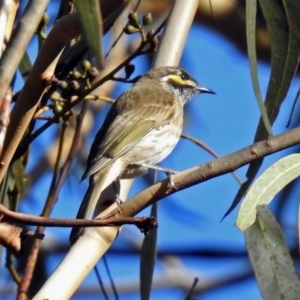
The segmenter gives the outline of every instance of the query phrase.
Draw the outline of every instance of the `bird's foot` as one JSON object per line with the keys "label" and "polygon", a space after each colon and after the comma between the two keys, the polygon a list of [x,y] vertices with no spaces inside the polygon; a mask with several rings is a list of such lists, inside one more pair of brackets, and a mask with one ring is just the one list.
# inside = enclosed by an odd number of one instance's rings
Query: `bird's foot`
{"label": "bird's foot", "polygon": [[120,205],[124,202],[123,201],[120,197],[120,185],[119,180],[118,182],[117,180],[113,182],[113,187],[115,195],[115,201],[119,209],[120,209]]}
{"label": "bird's foot", "polygon": [[155,165],[141,164],[141,166],[154,170],[163,172],[168,176],[169,182],[167,186],[168,189],[173,189],[177,190],[177,186],[176,188],[174,181],[174,176],[172,176],[178,173],[179,172],[166,168]]}
{"label": "bird's foot", "polygon": [[169,172],[165,172],[168,177],[169,181],[167,187],[169,189],[173,189],[177,190],[178,189],[175,184],[174,179],[174,175],[178,173],[177,171],[169,170]]}

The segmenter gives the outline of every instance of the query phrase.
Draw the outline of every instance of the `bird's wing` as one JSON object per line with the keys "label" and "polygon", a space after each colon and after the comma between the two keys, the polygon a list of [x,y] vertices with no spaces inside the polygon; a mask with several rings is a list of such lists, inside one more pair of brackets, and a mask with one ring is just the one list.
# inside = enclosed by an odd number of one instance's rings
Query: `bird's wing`
{"label": "bird's wing", "polygon": [[[97,134],[93,143],[88,159],[87,168],[83,176],[83,179],[94,174],[107,166],[113,161],[126,153],[135,145],[153,130],[155,130],[168,123],[174,114],[174,100],[170,97],[170,93],[164,90],[158,89],[153,94],[153,88],[145,87],[132,87],[130,91],[126,92],[115,102],[105,120],[102,127]],[[147,99],[143,99],[144,95],[148,95]],[[128,92],[130,92],[130,100],[128,97]],[[148,97],[152,94],[154,98]]]}

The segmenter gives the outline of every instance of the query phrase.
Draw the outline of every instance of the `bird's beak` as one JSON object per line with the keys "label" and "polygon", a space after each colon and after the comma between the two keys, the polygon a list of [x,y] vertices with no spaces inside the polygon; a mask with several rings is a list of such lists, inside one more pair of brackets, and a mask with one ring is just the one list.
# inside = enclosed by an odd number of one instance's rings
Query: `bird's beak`
{"label": "bird's beak", "polygon": [[217,94],[212,90],[204,87],[198,86],[198,90],[202,93]]}

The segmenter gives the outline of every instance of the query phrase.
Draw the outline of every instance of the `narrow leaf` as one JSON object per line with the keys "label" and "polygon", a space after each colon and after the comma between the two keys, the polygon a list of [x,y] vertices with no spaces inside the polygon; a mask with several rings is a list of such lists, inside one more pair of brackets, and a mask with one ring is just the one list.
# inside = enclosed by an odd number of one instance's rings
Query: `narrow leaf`
{"label": "narrow leaf", "polygon": [[240,208],[236,222],[236,226],[243,231],[245,230],[254,223],[256,215],[256,208],[258,205],[267,204],[273,199],[276,194],[280,191],[289,183],[300,175],[300,154],[292,154],[281,159],[271,166],[265,171],[261,175],[254,183],[247,194]]}
{"label": "narrow leaf", "polygon": [[[299,20],[300,10],[300,2],[292,0],[275,1],[273,0],[260,0],[260,5],[266,21],[268,31],[270,36],[271,46],[271,73],[265,103],[265,105],[268,109],[268,114],[271,125],[275,122],[282,103],[290,86],[294,73],[298,66],[299,60],[300,18]],[[256,175],[262,164],[263,159],[251,163],[246,174],[247,180],[238,191],[229,210],[227,211],[226,216],[239,203],[256,176]],[[264,122],[261,117],[255,136],[255,142],[260,141],[268,137],[268,133],[265,129]]]}
{"label": "narrow leaf", "polygon": [[[260,5],[266,22],[268,32],[270,36],[271,46],[271,73],[266,97],[264,106],[268,108],[268,115],[271,125],[271,127],[276,118],[283,100],[281,93],[281,101],[278,97],[282,79],[284,74],[284,70],[287,59],[289,36],[287,16],[286,16],[284,7],[281,1],[267,0],[259,0]],[[244,196],[255,178],[263,162],[263,157],[250,164],[246,174],[247,179],[237,192],[231,206],[226,213],[224,217],[230,213],[234,209]],[[268,138],[269,133],[266,129],[265,120],[261,117],[257,128],[254,140],[256,142]],[[247,13],[247,19],[257,7],[250,7],[251,4],[256,6],[256,2],[253,3],[251,0],[246,0],[247,8],[250,12]],[[251,37],[247,37],[247,40],[251,40]],[[249,49],[250,53],[254,50]],[[247,22],[247,27],[248,26],[248,19]]]}
{"label": "narrow leaf", "polygon": [[[283,5],[281,1],[267,0],[260,0],[260,6],[266,21],[267,29],[270,36],[271,46],[271,73],[265,103],[269,110],[269,115],[272,125],[277,116],[281,104],[284,99],[283,95],[279,97],[279,92],[281,88],[287,57],[289,39],[288,24],[286,13]],[[267,137],[264,133],[263,137]],[[264,131],[261,127],[261,131],[264,132]]]}
{"label": "narrow leaf", "polygon": [[102,19],[99,2],[98,0],[75,0],[74,3],[77,11],[78,11],[80,18],[82,27],[90,49],[95,57],[97,62],[97,67],[101,69],[103,65],[102,58],[102,44],[101,46],[103,30],[102,29]]}
{"label": "narrow leaf", "polygon": [[257,209],[257,218],[254,224],[246,230],[245,235],[247,248],[252,266],[259,286],[264,299],[280,300],[285,299],[299,299],[300,291],[300,282],[286,243],[280,227],[273,215],[266,206],[259,206]]}
{"label": "narrow leaf", "polygon": [[26,50],[21,61],[20,62],[19,67],[19,71],[20,71],[24,81],[26,81],[28,75],[32,68],[32,64],[31,62],[27,51]]}
{"label": "narrow leaf", "polygon": [[257,63],[256,48],[256,26],[257,4],[257,0],[246,0],[246,19],[247,47],[250,67],[250,71],[252,80],[253,87],[256,98],[261,114],[262,119],[264,123],[266,129],[269,135],[272,135],[272,131],[271,126],[269,119],[263,99],[261,94],[258,77]]}
{"label": "narrow leaf", "polygon": [[288,25],[288,41],[287,56],[279,92],[278,93],[276,101],[276,106],[273,108],[273,114],[278,114],[274,110],[278,108],[286,96],[294,76],[298,68],[300,52],[300,20],[299,16],[300,12],[300,2],[292,0],[283,0],[283,3],[286,13]]}

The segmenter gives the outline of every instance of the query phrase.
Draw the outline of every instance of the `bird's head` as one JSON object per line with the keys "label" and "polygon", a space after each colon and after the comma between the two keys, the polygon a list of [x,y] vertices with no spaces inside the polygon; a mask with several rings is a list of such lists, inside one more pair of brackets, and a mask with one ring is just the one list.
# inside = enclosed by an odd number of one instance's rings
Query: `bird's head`
{"label": "bird's head", "polygon": [[182,100],[183,105],[196,95],[200,93],[205,93],[216,94],[212,90],[204,87],[200,86],[194,78],[181,68],[177,67],[172,67],[166,66],[168,67],[163,67],[155,68],[146,73],[144,76],[150,78],[154,80],[158,80],[162,86],[178,96]]}

